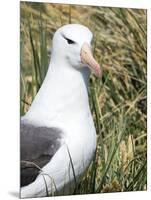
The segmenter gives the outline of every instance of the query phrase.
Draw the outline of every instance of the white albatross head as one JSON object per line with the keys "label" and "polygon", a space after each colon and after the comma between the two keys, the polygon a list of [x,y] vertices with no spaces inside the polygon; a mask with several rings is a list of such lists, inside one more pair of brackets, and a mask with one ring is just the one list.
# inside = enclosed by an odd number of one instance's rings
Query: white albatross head
{"label": "white albatross head", "polygon": [[86,27],[82,25],[78,24],[69,24],[60,28],[55,32],[52,43],[52,53],[54,56],[57,55],[57,59],[61,59],[60,58],[64,59],[72,66],[77,70],[80,70],[81,68],[88,67],[97,77],[101,77],[102,76],[102,72],[98,63],[94,58],[91,51],[91,46],[92,38],[93,36],[91,31]]}

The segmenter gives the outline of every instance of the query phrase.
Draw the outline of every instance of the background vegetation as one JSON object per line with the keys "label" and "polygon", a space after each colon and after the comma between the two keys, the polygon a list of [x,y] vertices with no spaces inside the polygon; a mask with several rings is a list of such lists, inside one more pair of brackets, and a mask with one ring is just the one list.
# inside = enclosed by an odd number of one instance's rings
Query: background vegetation
{"label": "background vegetation", "polygon": [[21,83],[21,115],[26,113],[34,98],[45,76],[49,63],[51,51],[51,40],[56,29],[65,24],[72,23],[80,23],[85,25],[91,29],[94,34],[93,50],[96,58],[99,62],[103,69],[103,79],[99,80],[92,76],[90,81],[89,92],[90,103],[97,132],[97,149],[95,157],[83,179],[77,187],[75,194],[108,192],[146,190],[147,184],[146,154],[147,144],[147,129],[146,105],[147,65],[146,56],[147,52],[146,45],[146,10],[112,8],[68,5],[41,3],[29,3],[21,2],[20,45]]}

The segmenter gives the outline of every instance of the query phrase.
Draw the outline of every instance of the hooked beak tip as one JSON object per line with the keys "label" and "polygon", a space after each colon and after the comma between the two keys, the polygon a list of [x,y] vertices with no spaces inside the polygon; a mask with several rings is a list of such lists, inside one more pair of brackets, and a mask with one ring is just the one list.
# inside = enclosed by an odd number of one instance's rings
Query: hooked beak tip
{"label": "hooked beak tip", "polygon": [[94,73],[98,78],[102,78],[102,70],[100,69],[100,65],[98,64],[95,69],[94,72]]}

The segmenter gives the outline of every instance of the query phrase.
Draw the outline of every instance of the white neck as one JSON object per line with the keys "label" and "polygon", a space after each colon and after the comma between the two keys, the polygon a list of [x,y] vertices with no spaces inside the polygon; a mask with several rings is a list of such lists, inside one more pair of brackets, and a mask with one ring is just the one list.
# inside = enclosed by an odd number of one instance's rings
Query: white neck
{"label": "white neck", "polygon": [[75,69],[66,62],[62,62],[62,60],[52,59],[45,79],[31,106],[29,110],[23,118],[23,119],[27,120],[32,121],[40,125],[41,124],[49,126],[52,121],[56,120],[60,117],[64,119],[71,118],[72,116],[86,114],[85,112],[89,112],[89,108],[87,88],[89,79],[89,70],[86,68],[84,68],[80,71]]}

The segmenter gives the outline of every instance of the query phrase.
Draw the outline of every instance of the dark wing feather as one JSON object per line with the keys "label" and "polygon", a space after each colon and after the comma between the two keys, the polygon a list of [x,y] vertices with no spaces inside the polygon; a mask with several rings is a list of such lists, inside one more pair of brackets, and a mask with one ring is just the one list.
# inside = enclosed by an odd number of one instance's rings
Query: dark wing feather
{"label": "dark wing feather", "polygon": [[49,162],[58,149],[59,149],[61,145],[62,133],[59,129],[55,128],[41,127],[37,127],[33,125],[26,123],[21,123],[21,186],[25,186],[29,184],[34,181],[39,173],[41,168]]}

